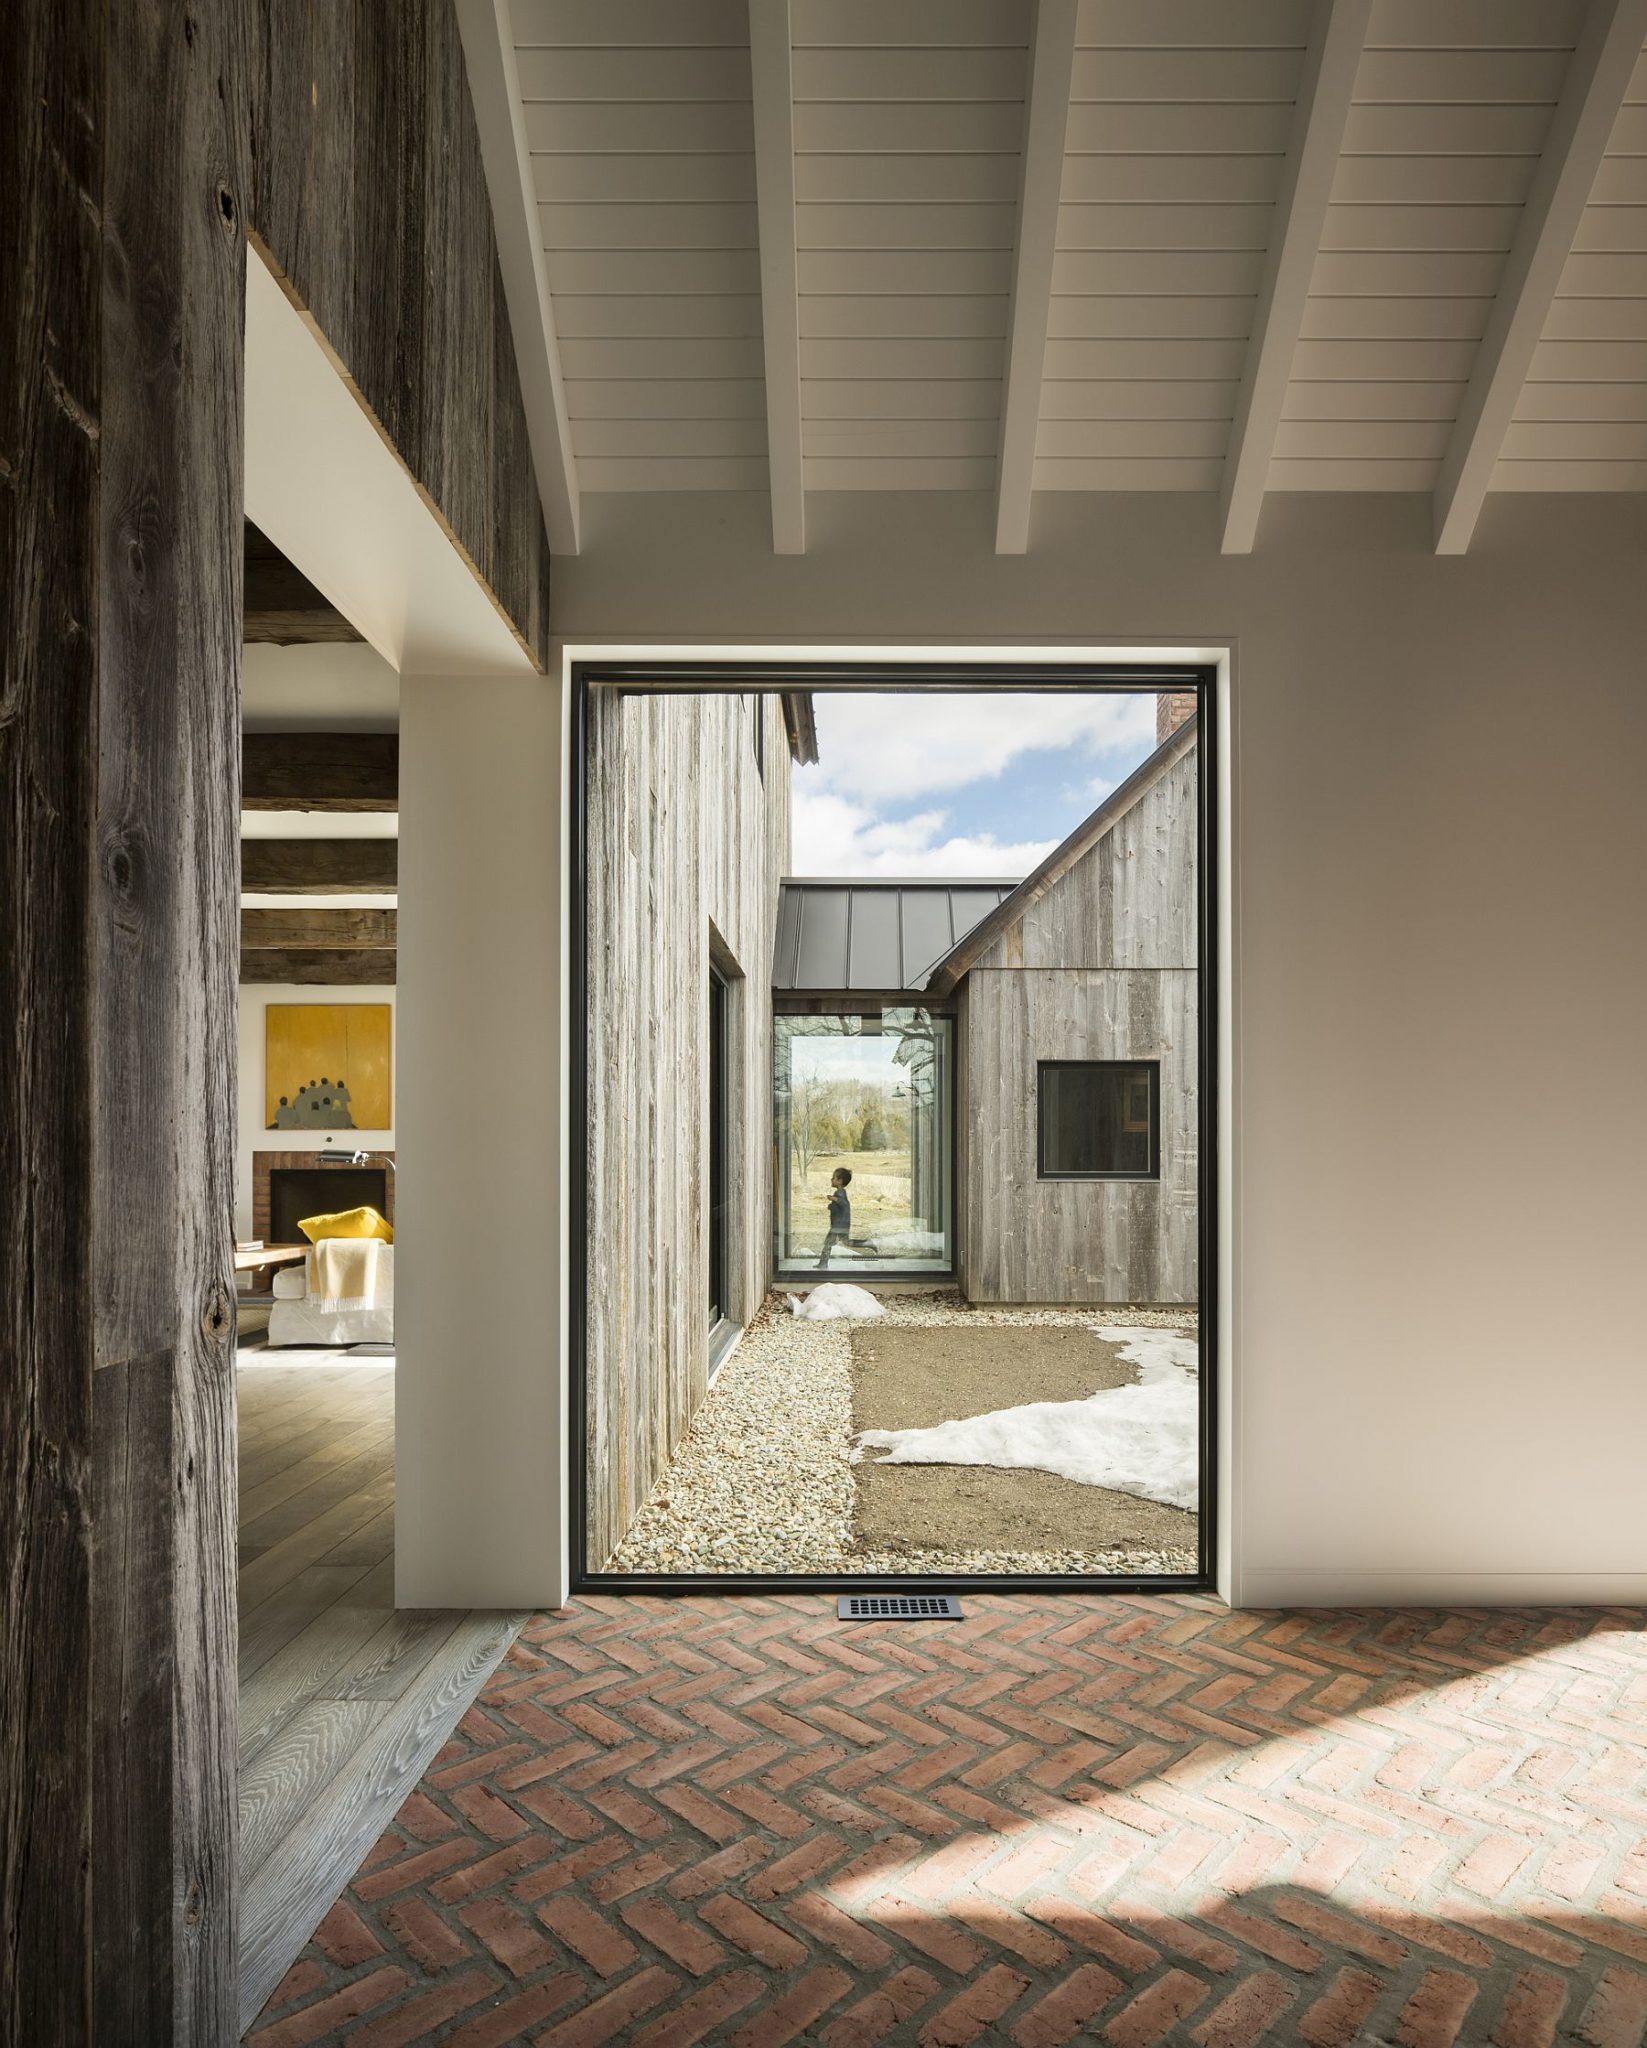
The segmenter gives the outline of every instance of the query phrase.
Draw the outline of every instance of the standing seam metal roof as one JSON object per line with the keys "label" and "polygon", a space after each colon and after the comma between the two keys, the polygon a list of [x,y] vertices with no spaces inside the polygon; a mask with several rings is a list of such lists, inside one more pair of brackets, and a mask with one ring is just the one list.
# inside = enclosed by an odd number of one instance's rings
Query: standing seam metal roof
{"label": "standing seam metal roof", "polygon": [[1019,886],[1012,880],[963,880],[784,880],[781,889],[773,973],[775,992],[920,991],[933,967]]}

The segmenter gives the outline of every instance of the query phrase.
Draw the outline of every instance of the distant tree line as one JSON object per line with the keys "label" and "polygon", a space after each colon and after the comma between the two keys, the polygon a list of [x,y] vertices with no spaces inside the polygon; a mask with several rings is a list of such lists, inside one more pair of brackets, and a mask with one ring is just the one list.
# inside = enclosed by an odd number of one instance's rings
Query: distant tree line
{"label": "distant tree line", "polygon": [[912,1126],[904,1082],[892,1086],[859,1081],[802,1081],[793,1082],[789,1095],[790,1144],[804,1176],[815,1157],[848,1153],[908,1150]]}

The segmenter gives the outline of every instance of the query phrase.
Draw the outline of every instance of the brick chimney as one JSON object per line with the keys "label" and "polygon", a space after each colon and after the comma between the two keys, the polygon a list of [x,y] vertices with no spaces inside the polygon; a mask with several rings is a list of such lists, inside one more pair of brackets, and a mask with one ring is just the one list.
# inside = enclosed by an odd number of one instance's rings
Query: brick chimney
{"label": "brick chimney", "polygon": [[1195,713],[1197,706],[1197,694],[1192,688],[1159,692],[1156,701],[1156,739],[1159,747]]}

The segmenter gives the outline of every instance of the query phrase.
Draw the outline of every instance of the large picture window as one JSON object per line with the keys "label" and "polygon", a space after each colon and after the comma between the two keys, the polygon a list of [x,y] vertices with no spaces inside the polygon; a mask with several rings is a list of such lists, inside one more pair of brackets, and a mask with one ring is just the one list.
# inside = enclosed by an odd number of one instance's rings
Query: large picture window
{"label": "large picture window", "polygon": [[918,1008],[888,1008],[850,1015],[779,1015],[774,1021],[776,1196],[776,1266],[784,1276],[826,1270],[839,1279],[888,1272],[947,1274],[954,1269],[952,1019]]}
{"label": "large picture window", "polygon": [[1154,1061],[1061,1061],[1040,1063],[1038,1074],[1040,1179],[1117,1179],[1152,1180],[1159,1177],[1159,1063]]}

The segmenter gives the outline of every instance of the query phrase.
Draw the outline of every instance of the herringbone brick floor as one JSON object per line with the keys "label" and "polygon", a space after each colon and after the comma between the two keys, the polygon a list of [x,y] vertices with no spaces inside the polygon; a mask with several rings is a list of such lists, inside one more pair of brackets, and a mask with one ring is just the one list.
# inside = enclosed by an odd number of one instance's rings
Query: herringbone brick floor
{"label": "herringbone brick floor", "polygon": [[817,2043],[1048,2048],[1077,2036],[1128,2048],[1163,2042],[1237,2048],[1252,2043],[1636,2047],[1647,2032],[1647,1614],[1603,1611],[1227,1613],[1205,1598],[970,1597],[961,1624],[840,1625],[821,1596],[774,1599],[591,1599],[534,1620],[270,2002],[250,2039],[260,2048],[340,2041],[367,2048],[450,2040],[464,2047]]}

